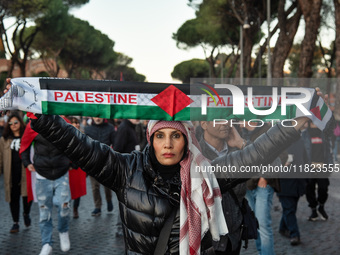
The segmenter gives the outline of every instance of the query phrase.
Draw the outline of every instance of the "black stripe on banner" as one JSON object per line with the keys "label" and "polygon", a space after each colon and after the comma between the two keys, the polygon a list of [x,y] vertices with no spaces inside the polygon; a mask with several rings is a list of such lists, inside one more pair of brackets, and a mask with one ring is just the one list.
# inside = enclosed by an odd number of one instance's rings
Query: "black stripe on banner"
{"label": "black stripe on banner", "polygon": [[39,80],[41,89],[56,90],[79,91],[87,91],[110,92],[138,93],[146,93],[158,94],[171,85],[173,85],[179,89],[183,92],[188,95],[190,94],[190,84],[176,84],[158,83],[136,82],[123,81],[103,80],[87,80],[65,79],[58,79],[40,78]]}
{"label": "black stripe on banner", "polygon": [[313,96],[311,103],[310,109],[312,109],[316,107],[317,105],[318,99],[319,101],[319,97],[316,92],[317,91],[314,91]]}
{"label": "black stripe on banner", "polygon": [[[260,95],[269,96],[273,95],[273,88],[275,88],[276,87],[266,86],[255,86],[237,85],[233,85],[239,88],[245,96],[248,95],[248,87],[252,87],[253,89],[253,96]],[[192,85],[191,90],[192,95],[195,94],[202,94],[202,92],[200,88],[208,89],[204,85],[199,83],[196,83]],[[223,88],[214,88],[214,84],[209,86],[213,87],[219,95],[225,95],[229,96],[233,94],[231,92],[229,89]],[[281,87],[277,87],[278,89],[278,95],[281,95]],[[200,91],[200,93],[195,93],[195,91]],[[293,94],[298,94],[296,93],[290,93]],[[194,90],[192,89],[195,88]]]}
{"label": "black stripe on banner", "polygon": [[[39,78],[40,85],[41,89],[76,91],[90,91],[124,93],[133,93],[158,94],[170,86],[173,85],[187,95],[201,95],[202,92],[201,88],[208,89],[203,83],[187,84],[156,83],[142,82],[119,81],[109,80],[81,80],[71,79],[49,78]],[[268,86],[252,86],[254,96],[259,95],[271,95],[274,87]],[[220,95],[232,95],[229,89],[216,89],[216,92]],[[244,95],[247,95],[247,90],[249,86],[245,86],[235,85],[242,90]],[[281,87],[278,87],[278,95],[281,95]],[[301,93],[287,93],[291,95],[299,94]],[[208,85],[214,88],[213,83]]]}

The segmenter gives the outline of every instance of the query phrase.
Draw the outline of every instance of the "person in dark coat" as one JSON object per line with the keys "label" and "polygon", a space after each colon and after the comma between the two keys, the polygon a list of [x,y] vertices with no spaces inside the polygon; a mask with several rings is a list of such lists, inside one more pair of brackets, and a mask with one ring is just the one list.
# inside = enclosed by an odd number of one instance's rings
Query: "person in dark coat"
{"label": "person in dark coat", "polygon": [[[298,203],[300,197],[305,194],[305,190],[307,182],[307,180],[302,178],[281,178],[280,181],[281,190],[278,194],[281,203],[282,209],[282,215],[280,223],[279,230],[280,234],[286,237],[290,238],[290,245],[296,245],[300,244],[300,234],[296,216],[297,207]],[[294,143],[287,149],[288,155],[288,159],[285,164],[286,166],[293,165],[297,166],[303,165],[307,163],[307,157],[305,147],[303,141],[301,137],[299,140]]]}
{"label": "person in dark coat", "polygon": [[[312,123],[310,123],[307,129],[302,132],[302,137],[305,144],[306,152],[307,152],[308,164],[318,167],[325,165],[328,169],[328,166],[333,165],[333,156],[331,152],[330,137],[320,130]],[[328,177],[322,176],[323,178],[317,176],[314,178],[309,178],[307,182],[306,193],[306,197],[312,212],[308,219],[310,221],[316,221],[320,216],[321,220],[328,220],[328,215],[325,210],[325,204],[328,198],[328,187],[330,183]],[[317,196],[316,193],[316,188],[317,190]]]}
{"label": "person in dark coat", "polygon": [[[111,146],[114,144],[115,134],[114,126],[106,121],[106,120],[102,118],[94,117],[91,125],[85,127],[85,134],[94,139]],[[102,200],[100,192],[100,184],[94,178],[90,177],[93,197],[95,208],[91,213],[92,216],[100,216],[101,212]],[[112,191],[108,188],[104,186],[104,190],[107,203],[107,211],[110,212],[113,210],[112,195]]]}
{"label": "person in dark coat", "polygon": [[136,125],[138,121],[131,119],[126,119],[121,122],[121,123],[117,129],[115,142],[113,146],[113,149],[118,152],[123,153],[129,153],[137,149],[140,150],[139,143],[139,141],[137,137],[136,129]]}
{"label": "person in dark coat", "polygon": [[21,144],[21,139],[25,129],[25,125],[19,113],[14,111],[9,117],[5,127],[3,135],[0,139],[0,174],[4,173],[4,181],[5,199],[9,204],[12,217],[14,223],[9,233],[17,233],[19,229],[20,199],[22,199],[24,222],[27,228],[31,225],[31,220],[29,215],[32,202],[28,200],[26,178],[26,171],[19,155],[19,151]]}

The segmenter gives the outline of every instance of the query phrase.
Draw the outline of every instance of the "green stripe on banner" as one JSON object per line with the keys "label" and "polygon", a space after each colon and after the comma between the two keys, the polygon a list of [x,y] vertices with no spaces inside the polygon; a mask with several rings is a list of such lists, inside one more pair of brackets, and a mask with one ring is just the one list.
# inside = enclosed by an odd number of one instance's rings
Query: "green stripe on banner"
{"label": "green stripe on banner", "polygon": [[[217,107],[207,109],[207,115],[201,115],[201,108],[190,108],[188,107],[179,112],[173,117],[168,114],[157,106],[115,105],[85,104],[75,104],[50,102],[44,101],[42,104],[42,114],[48,114],[67,115],[100,117],[110,119],[143,119],[147,120],[152,119],[166,120],[170,121],[173,120],[179,121],[188,120],[195,121],[204,120],[211,121],[215,119],[242,119],[249,120],[254,119],[269,120],[276,119],[280,120],[287,119],[293,119],[295,116],[296,106],[288,106],[286,115],[281,115],[281,107],[277,107],[276,111],[269,115],[260,116],[251,113],[249,109],[245,108],[245,115],[232,115],[232,108],[221,108]],[[265,110],[266,108],[261,109]]]}
{"label": "green stripe on banner", "polygon": [[324,103],[320,111],[321,119],[323,119],[327,112],[328,108],[328,106]]}
{"label": "green stripe on banner", "polygon": [[148,120],[150,119],[169,120],[167,121],[176,120],[190,120],[190,108],[184,109],[173,117],[172,117],[163,110],[157,106],[116,105],[83,104],[79,104],[59,103],[43,101],[42,104],[42,113],[45,114],[70,115],[79,116],[88,116],[105,118],[110,119],[115,119],[113,118],[122,119],[144,119]]}

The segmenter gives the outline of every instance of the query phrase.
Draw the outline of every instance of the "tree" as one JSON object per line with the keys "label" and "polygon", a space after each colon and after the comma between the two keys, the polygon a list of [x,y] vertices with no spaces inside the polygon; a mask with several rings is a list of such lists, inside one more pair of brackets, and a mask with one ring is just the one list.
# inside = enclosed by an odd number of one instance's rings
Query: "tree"
{"label": "tree", "polygon": [[[326,55],[332,54],[332,50],[324,48],[321,51],[320,47],[315,47],[315,49],[313,55],[312,68],[312,72],[314,75],[314,77],[317,77],[318,73],[318,71],[325,69],[325,63],[324,58],[330,58],[325,56]],[[301,56],[301,44],[294,44],[290,52],[288,59],[290,74],[291,77],[298,77],[298,73]]]}
{"label": "tree", "polygon": [[175,66],[173,71],[171,74],[172,77],[181,81],[184,83],[190,83],[190,78],[201,78],[208,77],[209,75],[209,65],[205,60],[199,59],[191,59],[193,60],[184,61],[180,63]]}
{"label": "tree", "polygon": [[[189,47],[192,47],[200,45],[204,48],[210,48],[210,56],[206,58],[210,65],[211,72],[211,76],[217,77],[214,67],[217,59],[216,55],[223,53],[228,55],[227,61],[234,64],[239,60],[240,48],[240,27],[242,27],[244,45],[243,49],[244,57],[243,63],[246,76],[249,77],[257,72],[258,60],[253,66],[252,54],[253,46],[259,42],[263,34],[259,28],[266,19],[266,15],[267,7],[265,1],[254,1],[242,0],[238,1],[222,0],[204,0],[200,3],[194,0],[189,0],[189,5],[196,9],[196,24],[185,24],[179,29],[177,35],[179,35],[180,30],[186,25],[188,29],[182,31],[186,37],[182,37],[178,36],[173,38]],[[261,59],[265,47],[261,46],[258,55],[257,60]],[[271,0],[273,10],[277,10],[277,1]],[[221,41],[213,40],[219,32],[223,40]],[[243,29],[244,24],[250,25],[250,29]],[[229,74],[235,69],[233,65],[228,73]],[[271,16],[275,16],[276,11],[273,11]],[[197,33],[191,32],[194,28]],[[198,23],[201,26],[197,27]],[[230,61],[231,57],[234,60]]]}
{"label": "tree", "polygon": [[[279,35],[274,48],[272,66],[272,78],[283,78],[284,76],[283,71],[285,62],[288,56],[292,46],[299,24],[302,13],[301,8],[297,1],[294,1],[287,11],[285,11],[286,0],[280,0],[278,7],[278,26],[280,30]],[[292,16],[292,13],[295,9],[295,12]]]}
{"label": "tree", "polygon": [[[11,57],[11,67],[9,72],[9,76],[12,76],[12,72],[16,64],[20,67],[21,75],[25,77],[26,65],[30,53],[29,51],[35,37],[40,29],[39,25],[34,27],[36,28],[28,33],[27,29],[30,23],[34,23],[38,20],[43,20],[49,12],[49,6],[58,1],[66,6],[73,7],[86,3],[90,0],[33,0],[0,0],[0,34],[5,44],[6,52]],[[14,28],[13,32],[10,39],[9,33],[9,29],[5,27],[4,21],[9,18],[15,18],[15,23],[9,26]]]}
{"label": "tree", "polygon": [[219,52],[219,48],[227,44],[227,35],[221,28],[219,24],[215,24],[204,22],[205,18],[201,17],[202,18],[198,18],[186,21],[178,30],[174,35],[173,33],[173,37],[177,42],[177,46],[184,49],[199,46],[201,46],[203,50],[210,67],[210,77],[217,77],[215,66],[217,59],[217,55]]}
{"label": "tree", "polygon": [[32,51],[34,51],[43,62],[48,73],[50,77],[57,77],[60,70],[60,58],[59,56],[61,51],[65,45],[67,38],[72,35],[73,31],[73,27],[72,18],[68,13],[68,7],[64,5],[59,1],[54,1],[49,5],[48,14],[44,17],[36,21],[38,27],[40,28],[33,42],[32,47]]}
{"label": "tree", "polygon": [[335,107],[334,114],[336,119],[340,121],[340,85],[339,81],[340,75],[340,4],[338,0],[334,0],[335,14],[336,34],[335,45],[336,51],[335,56],[335,66],[337,82],[336,91]]}
{"label": "tree", "polygon": [[72,36],[68,36],[60,53],[60,59],[64,68],[67,72],[69,77],[80,78],[91,77],[95,73],[99,75],[109,66],[115,63],[117,56],[113,49],[114,43],[110,38],[93,27],[86,21],[81,20],[71,16],[72,32]]}
{"label": "tree", "polygon": [[203,50],[210,67],[210,77],[218,77],[215,68],[216,61],[218,60],[217,56],[221,53],[223,47],[227,46],[233,51],[235,45],[238,45],[238,31],[235,26],[229,24],[235,24],[236,18],[222,14],[225,12],[225,1],[211,0],[213,1],[204,1],[198,6],[198,10],[196,13],[196,18],[185,22],[173,35],[173,39],[177,41],[177,46],[184,49],[199,46],[201,46]]}
{"label": "tree", "polygon": [[131,64],[133,59],[121,53],[117,53],[117,60],[115,64],[108,67],[105,71],[105,78],[108,79],[117,80],[121,80],[122,77],[124,81],[132,81],[143,82],[147,79],[144,75],[137,73],[135,69],[128,66]]}
{"label": "tree", "polygon": [[[303,40],[301,44],[301,51],[298,76],[301,78],[311,78],[313,73],[312,70],[313,55],[316,43],[318,32],[320,26],[321,18],[320,13],[322,4],[322,0],[312,0],[314,1],[306,0],[298,0],[304,17],[305,23],[305,35]],[[310,86],[307,83],[303,86]]]}

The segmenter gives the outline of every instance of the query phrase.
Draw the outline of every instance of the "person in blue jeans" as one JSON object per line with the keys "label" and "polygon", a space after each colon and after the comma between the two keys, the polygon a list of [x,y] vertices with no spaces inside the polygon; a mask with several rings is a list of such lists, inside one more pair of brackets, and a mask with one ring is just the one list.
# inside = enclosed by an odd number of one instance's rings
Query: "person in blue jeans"
{"label": "person in blue jeans", "polygon": [[[69,229],[70,205],[71,197],[69,183],[69,178],[68,171],[70,167],[70,160],[58,149],[39,134],[35,133],[28,124],[22,139],[22,148],[21,155],[23,164],[30,172],[35,172],[36,178],[35,189],[39,207],[40,218],[39,223],[41,233],[42,247],[41,251],[39,255],[48,255],[52,253],[52,249],[53,241],[52,236],[53,232],[52,215],[52,211],[54,204],[58,209],[58,229],[60,241],[60,247],[63,252],[70,250],[70,243],[68,231]],[[30,145],[34,141],[33,150],[34,148],[33,162],[31,159],[31,155],[32,151]]]}
{"label": "person in blue jeans", "polygon": [[[247,185],[246,198],[250,206],[259,222],[258,237],[255,241],[258,252],[262,255],[275,255],[274,246],[274,239],[272,225],[271,212],[272,206],[272,202],[274,191],[279,191],[280,187],[278,179],[274,178],[268,179],[262,178],[253,178],[247,181]],[[269,130],[270,126],[269,124],[265,124],[262,126],[258,126],[256,122],[252,122],[251,125],[246,125],[242,130],[242,137],[248,141],[253,141],[262,134],[268,130]],[[286,151],[280,155],[280,158],[276,158],[270,165],[277,166],[281,164],[281,160],[286,160],[287,156]]]}
{"label": "person in blue jeans", "polygon": [[257,249],[261,255],[271,254],[275,254],[274,249],[274,240],[273,235],[271,213],[272,205],[272,201],[274,190],[271,186],[267,184],[267,180],[261,177],[258,181],[257,187],[252,190],[247,189],[246,198],[248,201],[249,205],[254,212],[258,220],[259,224],[259,234],[257,239],[255,240]]}
{"label": "person in blue jeans", "polygon": [[[68,173],[55,180],[51,180],[44,178],[37,178],[36,183],[36,193],[40,209],[40,220],[39,225],[41,230],[42,244],[50,244],[52,241],[53,226],[52,222],[52,218],[53,200],[57,206],[58,210],[58,232],[62,235],[68,234],[69,226],[69,219],[70,209],[68,205],[71,199],[70,193]],[[70,248],[64,248],[61,246],[62,251],[66,251]]]}

